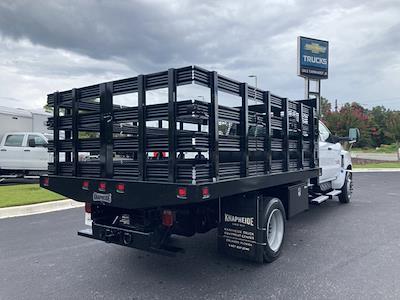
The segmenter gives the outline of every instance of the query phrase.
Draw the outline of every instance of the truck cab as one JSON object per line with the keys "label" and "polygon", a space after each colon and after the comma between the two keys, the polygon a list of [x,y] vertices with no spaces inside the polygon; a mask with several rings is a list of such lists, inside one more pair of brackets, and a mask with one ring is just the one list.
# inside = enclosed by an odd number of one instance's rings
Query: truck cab
{"label": "truck cab", "polygon": [[352,189],[352,165],[350,153],[344,149],[343,145],[339,142],[345,141],[351,144],[357,142],[359,135],[358,129],[353,128],[349,130],[349,137],[337,137],[333,135],[323,122],[319,121],[319,164],[321,171],[316,188],[314,190],[318,197],[312,201],[319,203],[334,196],[338,196],[341,202],[346,203],[350,201]]}
{"label": "truck cab", "polygon": [[47,166],[49,158],[47,150],[48,140],[42,133],[32,132],[10,132],[4,134],[0,144],[0,174],[4,175],[7,174],[23,174],[31,172],[43,172],[47,171]]}

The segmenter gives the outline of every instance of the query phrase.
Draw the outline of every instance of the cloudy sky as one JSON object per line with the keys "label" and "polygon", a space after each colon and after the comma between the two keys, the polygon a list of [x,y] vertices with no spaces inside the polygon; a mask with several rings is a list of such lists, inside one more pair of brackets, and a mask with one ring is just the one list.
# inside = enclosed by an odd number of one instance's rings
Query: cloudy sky
{"label": "cloudy sky", "polygon": [[157,0],[129,1],[84,0],[78,1],[0,0],[0,105],[27,108],[43,107],[47,94],[59,90],[63,90],[170,68],[196,64],[243,81],[253,82],[248,74],[257,74],[259,87],[292,98],[302,98],[304,91],[303,79],[296,76],[296,37],[301,35],[330,40],[330,78],[322,82],[322,95],[331,100],[337,99],[339,103],[355,100],[367,106],[381,105],[400,110],[400,0],[309,1],[305,0],[269,1],[212,0],[192,1]]}

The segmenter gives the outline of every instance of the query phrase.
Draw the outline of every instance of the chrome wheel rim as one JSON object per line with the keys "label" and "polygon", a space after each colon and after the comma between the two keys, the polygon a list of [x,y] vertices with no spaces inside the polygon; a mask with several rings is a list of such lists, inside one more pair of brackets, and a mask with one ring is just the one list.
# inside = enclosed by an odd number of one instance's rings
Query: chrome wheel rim
{"label": "chrome wheel rim", "polygon": [[277,252],[281,245],[283,240],[284,228],[284,223],[283,216],[282,212],[278,209],[274,209],[271,213],[268,219],[267,226],[267,239],[268,245],[271,250],[275,252]]}

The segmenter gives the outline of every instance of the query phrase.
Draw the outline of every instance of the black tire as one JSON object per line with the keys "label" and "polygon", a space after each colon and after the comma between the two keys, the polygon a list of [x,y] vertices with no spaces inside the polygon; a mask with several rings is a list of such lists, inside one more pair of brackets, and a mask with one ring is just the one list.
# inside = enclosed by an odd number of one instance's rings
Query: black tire
{"label": "black tire", "polygon": [[341,203],[345,204],[350,202],[352,195],[353,184],[352,181],[352,173],[349,171],[347,171],[344,183],[341,189],[342,193],[338,195],[339,199],[340,203]]}
{"label": "black tire", "polygon": [[[266,206],[264,217],[265,222],[264,223],[264,227],[267,231],[264,249],[264,262],[270,263],[277,259],[281,253],[284,242],[286,222],[286,216],[284,207],[282,203],[279,198],[268,197],[268,203]],[[270,232],[270,228],[268,228],[268,223],[271,227],[271,222],[268,221],[272,221],[272,213],[276,219],[281,219],[282,223],[278,222],[280,224],[277,226],[283,225],[282,231],[282,238],[279,245],[272,243],[272,248],[268,240],[268,237]],[[279,209],[279,212],[275,211]]]}

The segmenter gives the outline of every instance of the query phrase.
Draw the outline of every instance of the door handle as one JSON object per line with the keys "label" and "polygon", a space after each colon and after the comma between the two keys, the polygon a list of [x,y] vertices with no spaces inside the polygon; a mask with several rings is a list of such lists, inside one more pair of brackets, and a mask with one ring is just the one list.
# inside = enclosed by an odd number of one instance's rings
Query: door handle
{"label": "door handle", "polygon": [[26,149],[25,148],[24,152],[30,152],[32,150]]}
{"label": "door handle", "polygon": [[1,149],[0,151],[2,152],[6,152],[8,150],[4,149]]}
{"label": "door handle", "polygon": [[328,150],[332,150],[332,148],[330,147],[328,147]]}

